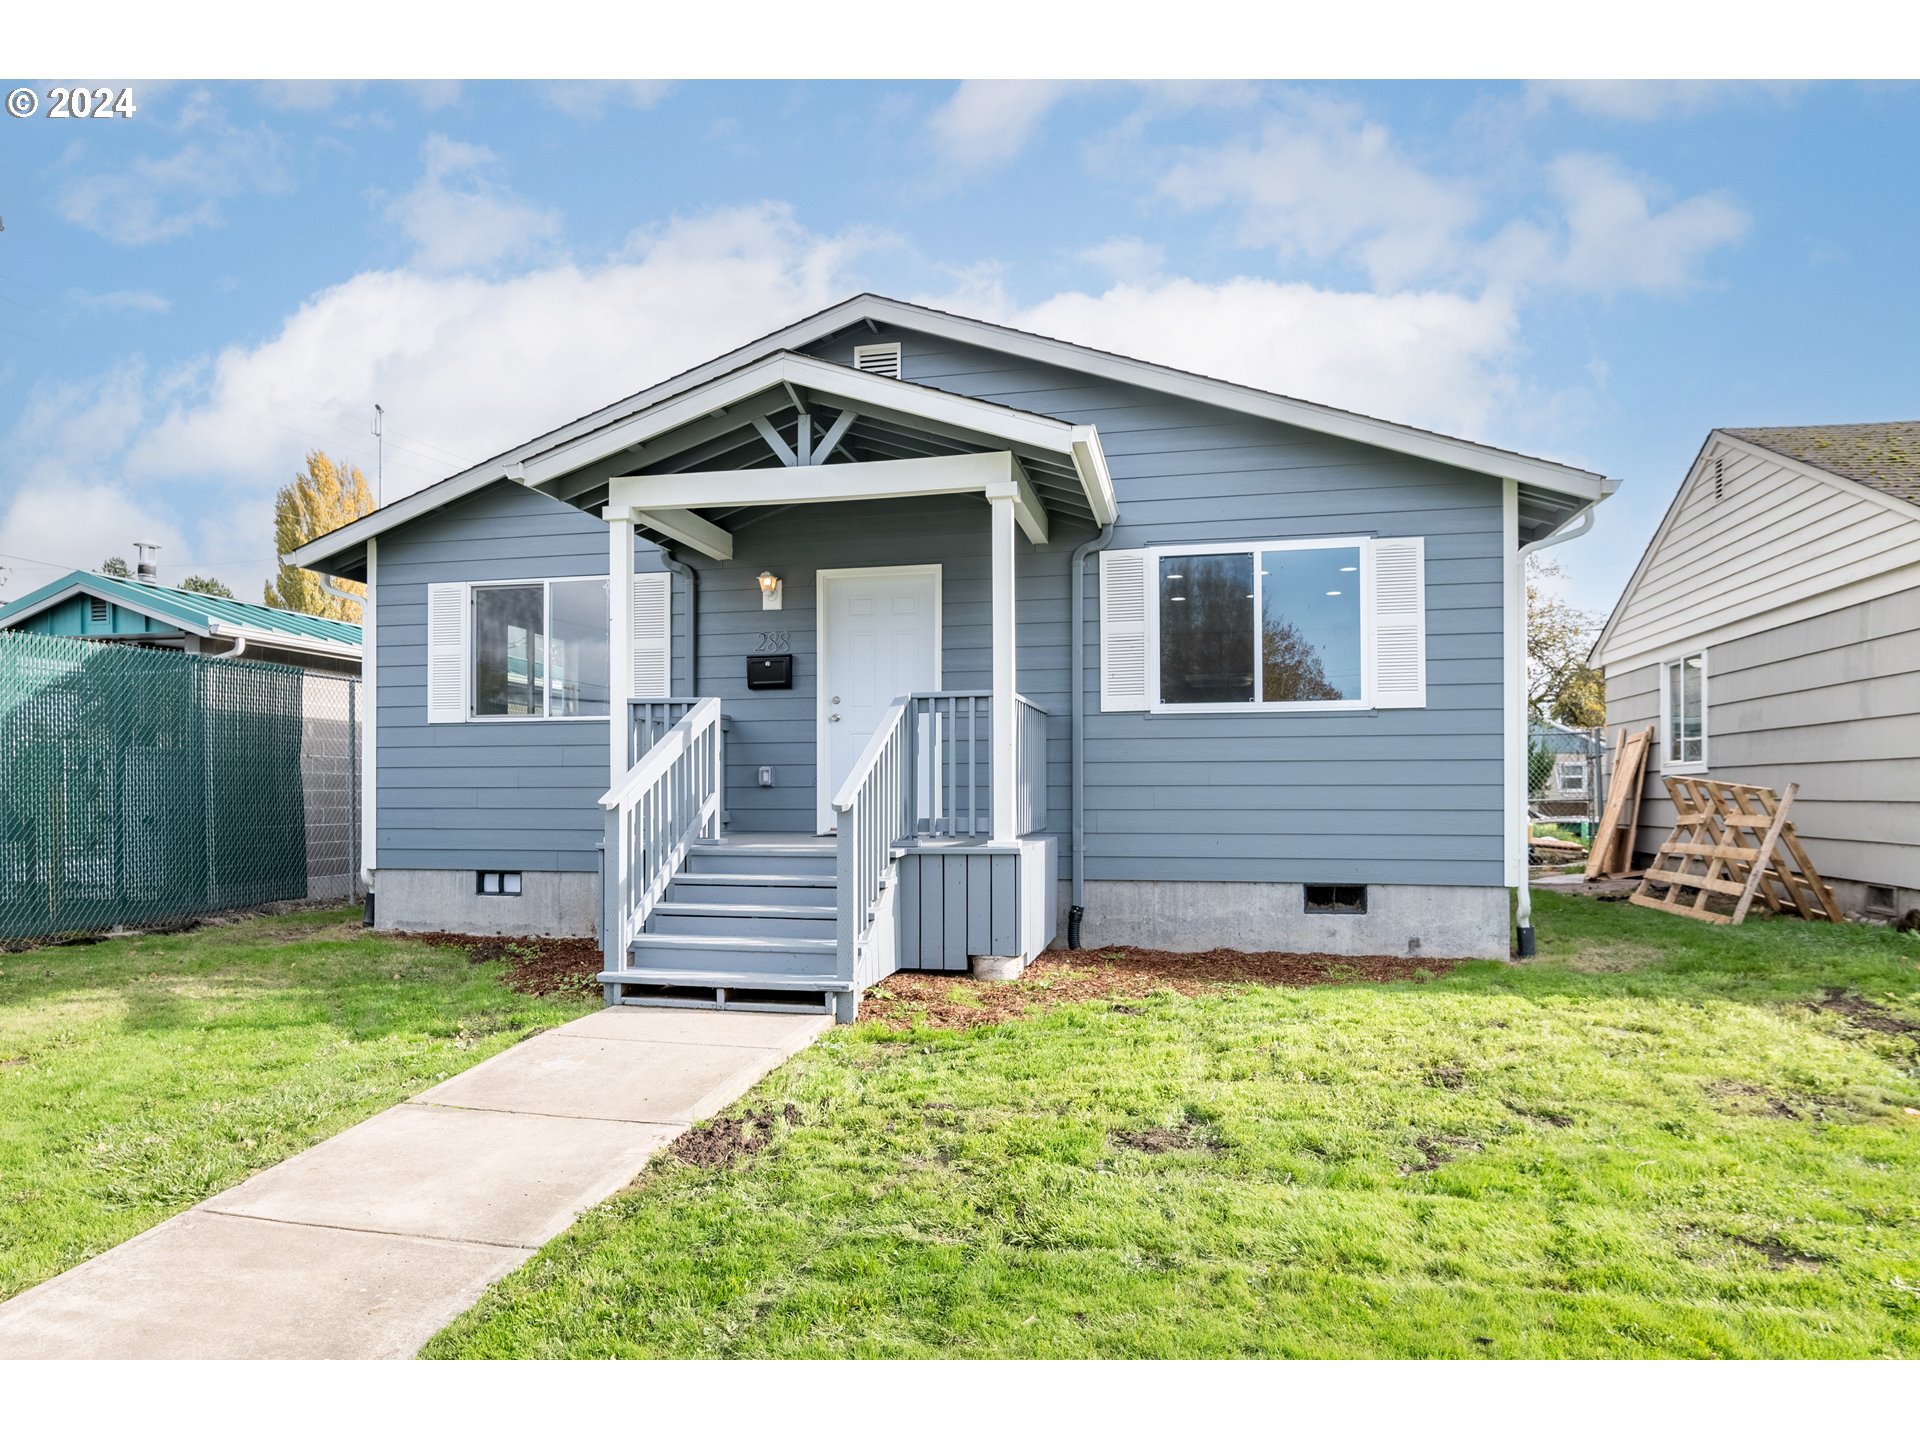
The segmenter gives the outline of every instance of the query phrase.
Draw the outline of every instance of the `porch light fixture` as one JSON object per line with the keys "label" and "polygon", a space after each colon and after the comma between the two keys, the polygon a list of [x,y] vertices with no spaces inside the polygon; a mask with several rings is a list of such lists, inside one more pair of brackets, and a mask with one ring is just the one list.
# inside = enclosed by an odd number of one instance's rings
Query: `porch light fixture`
{"label": "porch light fixture", "polygon": [[756,577],[762,596],[762,610],[782,610],[783,582],[770,571],[763,571]]}

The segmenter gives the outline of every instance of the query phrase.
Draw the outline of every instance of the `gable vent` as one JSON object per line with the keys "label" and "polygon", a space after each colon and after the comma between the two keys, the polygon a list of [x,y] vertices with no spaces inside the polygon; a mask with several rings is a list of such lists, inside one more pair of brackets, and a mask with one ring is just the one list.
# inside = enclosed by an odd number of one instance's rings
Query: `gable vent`
{"label": "gable vent", "polygon": [[901,378],[901,345],[897,342],[856,346],[854,350],[854,368],[862,372],[897,379]]}
{"label": "gable vent", "polygon": [[1713,462],[1714,490],[1714,497],[1716,501],[1724,499],[1725,493],[1724,462],[1722,457],[1716,456]]}
{"label": "gable vent", "polygon": [[97,597],[90,597],[89,604],[89,620],[95,624],[106,624],[109,619],[109,604],[105,599]]}

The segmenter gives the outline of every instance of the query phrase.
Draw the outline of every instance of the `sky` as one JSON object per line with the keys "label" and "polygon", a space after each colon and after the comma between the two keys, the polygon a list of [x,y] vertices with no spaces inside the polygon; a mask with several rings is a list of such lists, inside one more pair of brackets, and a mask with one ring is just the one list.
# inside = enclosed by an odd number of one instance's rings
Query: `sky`
{"label": "sky", "polygon": [[1609,609],[1710,428],[1920,417],[1913,337],[1920,332],[1920,192],[1905,177],[1920,124],[1920,87],[1879,83],[1611,82],[1523,83],[585,82],[135,83],[132,117],[0,120],[0,599],[156,540],[164,580],[211,572],[251,600],[272,568],[271,498],[316,447],[376,474],[372,406],[384,405],[386,501],[860,290],[871,290],[1599,470],[1625,482],[1587,537],[1560,550],[1565,594],[1596,614]]}

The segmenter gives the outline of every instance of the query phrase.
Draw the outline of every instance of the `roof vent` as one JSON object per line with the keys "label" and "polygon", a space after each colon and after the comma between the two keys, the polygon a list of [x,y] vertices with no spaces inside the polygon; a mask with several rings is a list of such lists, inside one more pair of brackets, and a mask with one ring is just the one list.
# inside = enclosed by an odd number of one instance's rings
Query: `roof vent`
{"label": "roof vent", "polygon": [[106,624],[110,618],[108,601],[99,597],[89,597],[89,619],[92,624]]}
{"label": "roof vent", "polygon": [[1714,487],[1714,497],[1716,501],[1724,499],[1725,490],[1723,457],[1715,456],[1713,463]]}
{"label": "roof vent", "polygon": [[874,374],[896,379],[901,378],[901,346],[897,341],[883,344],[862,345],[854,347],[854,368],[864,373]]}
{"label": "roof vent", "polygon": [[138,555],[134,579],[143,584],[157,586],[159,582],[159,575],[156,556],[161,546],[154,542],[133,542]]}

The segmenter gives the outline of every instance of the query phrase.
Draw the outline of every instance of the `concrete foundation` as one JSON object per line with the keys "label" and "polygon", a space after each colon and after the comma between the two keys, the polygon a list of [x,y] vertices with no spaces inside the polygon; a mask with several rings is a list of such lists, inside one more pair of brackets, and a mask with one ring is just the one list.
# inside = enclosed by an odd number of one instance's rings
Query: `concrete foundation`
{"label": "concrete foundation", "polygon": [[474,871],[380,869],[375,876],[375,928],[409,932],[441,930],[478,935],[591,936],[597,932],[598,877],[593,873],[523,871],[521,895],[477,895]]}
{"label": "concrete foundation", "polygon": [[[1369,885],[1366,914],[1307,914],[1303,886],[1283,882],[1087,881],[1081,943],[1086,947],[1130,945],[1178,952],[1223,949],[1444,958],[1508,958],[1510,951],[1508,891],[1500,887]],[[1070,888],[1063,882],[1060,891],[1060,943],[1064,943]]]}

